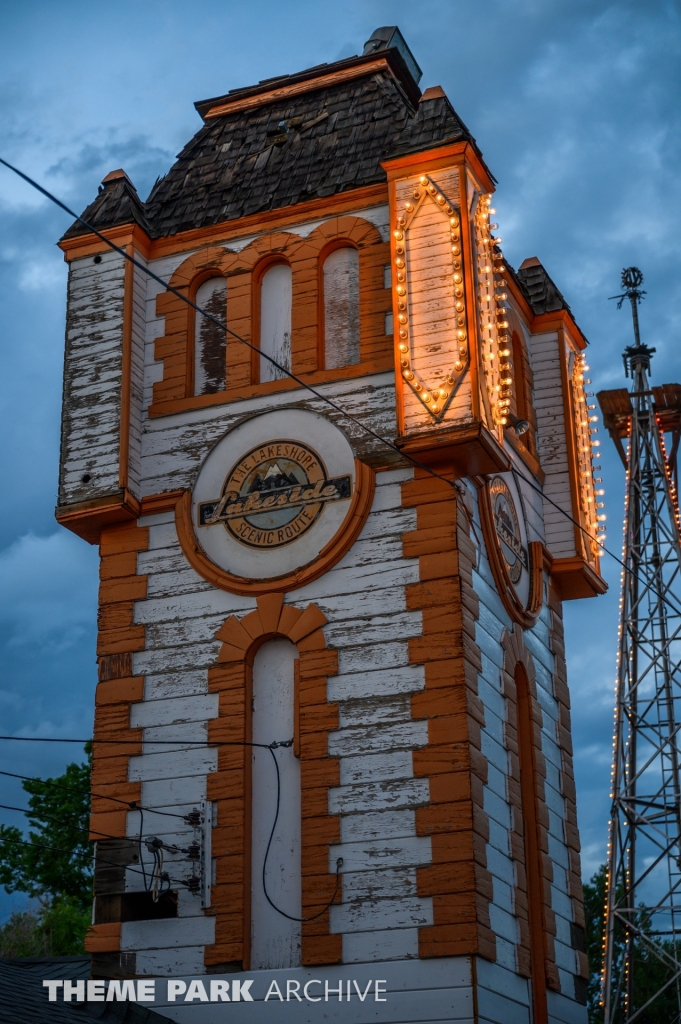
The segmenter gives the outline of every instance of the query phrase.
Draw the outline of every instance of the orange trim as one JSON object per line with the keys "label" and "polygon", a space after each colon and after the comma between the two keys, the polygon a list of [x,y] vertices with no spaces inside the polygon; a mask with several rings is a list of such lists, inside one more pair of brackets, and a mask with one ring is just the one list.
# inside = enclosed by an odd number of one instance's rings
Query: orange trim
{"label": "orange trim", "polygon": [[537,770],[534,734],[534,709],[527,670],[522,662],[517,662],[513,677],[516,688],[516,696],[520,797],[520,809],[523,825],[528,915],[529,945],[532,985],[533,1017],[534,1024],[548,1024],[545,963],[547,956],[545,937],[546,929],[543,910],[544,899],[541,865],[541,835],[539,821],[538,797],[535,781]]}
{"label": "orange trim", "polygon": [[389,180],[389,195],[390,253],[391,283],[392,282],[391,292],[393,323],[392,350],[392,360],[395,377],[396,406],[397,431],[400,436],[404,434],[405,429],[404,406],[405,383],[402,376],[397,343],[397,335],[399,320],[398,297],[394,283],[395,263],[396,255],[395,248],[396,242],[392,228],[392,225],[396,223],[397,211],[397,195],[396,180]]}
{"label": "orange trim", "polygon": [[[128,484],[131,401],[132,328],[133,322],[134,288],[134,266],[130,261],[126,261],[124,273],[124,300],[123,315],[121,391],[120,412],[119,451],[119,487],[126,488]],[[127,255],[134,255],[133,244],[127,244],[126,249]]]}
{"label": "orange trim", "polygon": [[55,517],[59,523],[90,543],[94,544],[99,542],[102,529],[106,527],[136,519],[140,513],[140,502],[126,489],[122,489],[119,493],[55,509]]}
{"label": "orange trim", "polygon": [[[519,865],[514,894],[515,911],[519,927],[519,942],[516,948],[519,974],[536,981],[539,997],[546,987],[561,992],[560,978],[555,956],[556,915],[552,905],[553,862],[546,855],[549,849],[549,816],[546,801],[546,760],[543,750],[542,732],[543,714],[537,691],[535,663],[525,644],[523,632],[514,626],[510,632],[504,629],[501,641],[503,653],[502,688],[510,709],[504,732],[509,755],[508,795],[512,810],[510,838],[511,856]],[[559,746],[563,749],[566,735],[569,745],[569,731],[562,725],[562,709],[557,728]],[[570,827],[569,819],[564,819],[567,843]],[[519,668],[522,681],[519,688],[517,675]],[[559,701],[559,684],[555,689]],[[535,819],[530,825],[528,816]],[[524,693],[518,692],[526,685]]]}
{"label": "orange trim", "polygon": [[577,556],[570,558],[557,558],[552,561],[551,571],[552,579],[558,590],[563,601],[598,596],[606,592],[608,588],[608,584],[590,564],[583,558]]}
{"label": "orange trim", "polygon": [[[422,173],[457,164],[467,163],[478,177],[487,192],[494,192],[495,186],[491,174],[473,146],[467,141],[459,142],[399,157],[382,162],[381,165],[386,172],[389,182],[397,178],[403,178],[418,173]],[[462,206],[467,205],[467,189],[461,193]]]}
{"label": "orange trim", "polygon": [[106,796],[130,800],[139,800],[140,783],[128,783],[128,757],[141,753],[141,730],[130,728],[130,704],[143,696],[143,678],[132,676],[132,653],[145,648],[145,626],[134,623],[134,602],[146,596],[147,576],[137,576],[137,553],[148,548],[148,530],[139,528],[133,521],[102,530],[100,549],[100,580],[97,647],[100,681],[97,691],[95,711],[92,780],[93,795],[90,821],[91,839],[101,839],[97,833],[126,836],[126,809],[112,804]]}
{"label": "orange trim", "polygon": [[154,495],[143,497],[141,501],[140,515],[143,516],[166,512],[174,510],[178,501],[184,494],[185,490],[177,490],[173,491],[163,492]]}
{"label": "orange trim", "polygon": [[[180,398],[156,401],[147,409],[149,418],[155,418],[201,408],[232,403],[243,400],[299,389],[301,385],[289,378],[248,385],[233,390],[188,398]],[[385,372],[393,369],[392,356],[378,358],[362,363],[330,370],[322,370],[300,374],[301,378],[312,386]]]}
{"label": "orange trim", "polygon": [[345,69],[254,95],[226,102],[208,110],[204,117],[204,122],[212,118],[255,108],[286,98],[325,88],[374,73],[383,69],[393,74],[386,58],[380,58],[362,65]]}
{"label": "orange trim", "polygon": [[90,926],[87,931],[85,938],[85,950],[89,953],[114,952],[120,951],[121,923],[108,923],[106,924],[95,924]]}
{"label": "orange trim", "polygon": [[[403,556],[418,557],[419,581],[405,587],[406,609],[422,612],[422,633],[408,640],[410,664],[423,664],[425,689],[411,698],[412,719],[427,720],[428,745],[413,755],[415,777],[428,779],[430,804],[416,810],[417,835],[431,835],[433,864],[417,869],[418,896],[433,897],[433,924],[419,929],[419,954],[423,957],[479,954],[493,961],[496,957],[495,937],[490,927],[489,904],[493,894],[491,876],[486,869],[485,841],[489,834],[489,823],[483,808],[483,784],[487,778],[487,759],[481,751],[481,726],[485,720],[484,709],[478,695],[478,672],[483,670],[474,630],[480,604],[471,582],[476,553],[469,534],[470,527],[457,494],[443,481],[434,479],[417,469],[412,480],[402,484],[402,507],[416,509],[416,529],[403,535]],[[451,475],[452,465],[442,462],[437,467],[442,475]]]}
{"label": "orange trim", "polygon": [[530,328],[532,334],[547,333],[553,330],[558,330],[562,327],[566,329],[575,345],[580,350],[586,349],[588,345],[587,340],[568,311],[564,309],[537,315],[532,318]]}
{"label": "orange trim", "polygon": [[[132,243],[146,258],[150,258],[152,243],[145,231],[136,224],[126,224],[101,230],[102,234],[120,248],[125,248]],[[63,239],[57,243],[64,253],[64,260],[67,262],[99,253],[110,251],[108,246],[93,234],[89,233],[67,239]]]}
{"label": "orange trim", "polygon": [[300,758],[301,754],[300,729],[300,662],[298,658],[294,662],[294,723],[293,752],[295,757]]}
{"label": "orange trim", "polygon": [[478,489],[480,517],[486,548],[497,590],[506,610],[513,620],[524,628],[531,628],[535,623],[543,602],[543,567],[544,563],[543,544],[539,542],[529,542],[530,574],[530,585],[527,608],[523,607],[508,573],[499,545],[493,520],[493,513],[489,493],[489,481],[476,479],[475,482]]}
{"label": "orange trim", "polygon": [[[325,198],[313,199],[306,202],[193,229],[152,240],[139,226],[129,224],[103,230],[102,234],[121,247],[133,242],[146,258],[151,260],[213,244],[225,243],[232,239],[303,224],[316,220],[321,216],[326,218],[341,215],[388,202],[387,183],[379,183]],[[58,242],[66,261],[108,251],[108,246],[92,233]]]}
{"label": "orange trim", "polygon": [[[190,287],[197,274],[206,270],[229,277],[234,283],[229,317],[234,329],[245,339],[256,338],[259,313],[258,278],[272,262],[281,259],[291,265],[293,276],[292,338],[292,367],[294,373],[308,375],[311,383],[320,383],[387,369],[392,362],[384,329],[384,314],[387,301],[382,277],[387,247],[375,226],[360,217],[329,218],[304,238],[291,232],[281,232],[260,236],[238,253],[217,247],[192,254],[173,273],[170,284],[181,292]],[[164,376],[153,387],[154,400],[148,412],[151,417],[299,387],[296,383],[286,379],[257,384],[258,354],[233,341],[227,349],[227,386],[224,391],[211,395],[188,398],[185,380],[189,331],[187,308],[180,298],[167,292],[157,296],[157,316],[166,315],[165,334],[155,340],[155,356],[164,362]],[[317,370],[319,311],[317,292],[319,255],[328,245],[337,243],[353,244],[360,252],[360,361],[356,366],[324,371]]]}
{"label": "orange trim", "polygon": [[[573,518],[584,525],[580,498],[579,481],[579,464],[576,449],[575,422],[570,375],[568,371],[570,353],[562,323],[557,326],[561,380],[562,399],[565,427],[566,449],[571,502]],[[584,556],[586,549],[582,532],[577,525],[572,524],[575,553],[578,557]]]}
{"label": "orange trim", "polygon": [[400,450],[412,455],[427,463],[448,460],[452,462],[457,476],[474,476],[506,471],[512,467],[507,454],[488,430],[479,421],[474,423],[448,427],[436,430],[425,431],[407,438],[398,436],[396,443]]}
{"label": "orange trim", "polygon": [[343,523],[335,535],[312,562],[285,576],[269,580],[251,580],[236,576],[214,564],[202,550],[197,540],[192,517],[192,497],[190,491],[186,491],[175,506],[175,515],[178,538],[186,558],[192,566],[202,577],[215,586],[233,593],[252,596],[270,593],[282,593],[299,588],[315,580],[331,569],[350,548],[361,531],[371,507],[375,485],[375,473],[370,467],[355,458],[356,478],[355,489],[348,512]]}
{"label": "orange trim", "polygon": [[472,413],[474,420],[482,422],[483,412],[480,389],[482,376],[480,352],[481,339],[478,318],[478,296],[473,268],[476,262],[469,205],[466,167],[461,165],[459,182],[462,254],[464,270],[465,305],[467,324],[471,398]]}

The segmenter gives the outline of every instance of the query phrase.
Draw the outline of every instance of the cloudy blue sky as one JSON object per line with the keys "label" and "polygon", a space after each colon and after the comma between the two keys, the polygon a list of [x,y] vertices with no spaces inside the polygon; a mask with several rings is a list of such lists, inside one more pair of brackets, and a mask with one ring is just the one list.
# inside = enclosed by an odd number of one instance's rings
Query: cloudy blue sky
{"label": "cloudy blue sky", "polygon": [[[499,183],[495,204],[508,260],[517,267],[526,256],[538,256],[562,289],[590,343],[593,390],[623,385],[620,351],[630,340],[630,317],[606,299],[618,291],[620,269],[633,263],[643,268],[648,294],[641,313],[644,339],[658,348],[653,368],[655,382],[679,381],[681,207],[680,134],[681,3],[662,0],[486,0],[431,0],[425,5],[392,0],[204,0],[200,5],[172,0],[117,0],[116,4],[4,0],[0,5],[0,153],[81,210],[107,172],[123,165],[144,197],[200,123],[192,101],[357,52],[378,25],[398,23],[424,71],[422,86],[441,84],[476,138]],[[95,679],[96,551],[53,523],[57,473],[66,271],[55,243],[69,219],[0,167],[0,401],[2,485],[0,489],[0,732],[30,736],[86,736],[90,733]],[[566,606],[568,665],[573,696],[575,752],[586,875],[602,861],[606,832],[619,570],[606,559],[609,596]],[[61,745],[0,742],[0,769],[28,774],[59,772],[76,751]],[[603,437],[610,545],[620,551],[623,472]],[[0,782],[5,803],[22,799],[6,778]],[[0,919],[14,905],[0,897]]]}

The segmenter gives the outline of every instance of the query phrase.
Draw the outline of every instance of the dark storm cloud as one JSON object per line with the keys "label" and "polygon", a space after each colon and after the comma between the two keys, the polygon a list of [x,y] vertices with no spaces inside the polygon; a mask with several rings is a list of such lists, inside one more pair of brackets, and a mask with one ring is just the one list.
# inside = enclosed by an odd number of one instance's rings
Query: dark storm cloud
{"label": "dark storm cloud", "polygon": [[[199,7],[174,0],[122,0],[113,7],[74,0],[66,6],[36,1],[3,6],[0,17],[0,151],[80,209],[89,203],[106,172],[123,165],[143,196],[200,124],[191,102],[269,77],[358,52],[376,25],[398,23],[424,70],[423,86],[441,84],[474,135],[500,185],[495,201],[507,258],[516,266],[527,256],[538,255],[561,288],[590,344],[592,390],[623,385],[619,352],[631,340],[628,314],[606,299],[618,291],[620,269],[634,262],[644,270],[648,295],[641,314],[644,338],[659,349],[652,368],[656,382],[679,379],[681,204],[679,110],[680,9],[678,3],[496,0],[483,4],[449,0],[421,5],[373,0],[204,3]],[[0,699],[5,731],[56,735],[87,734],[91,727],[94,672],[96,561],[94,550],[54,526],[66,271],[55,242],[69,221],[5,172],[0,172],[0,233],[2,485],[0,492],[0,645],[4,668]],[[619,570],[606,561],[609,596],[565,607],[582,832],[587,872],[602,860],[606,829]],[[623,472],[601,434],[611,545],[619,552]],[[35,771],[57,771],[75,753],[57,748],[8,751],[0,745],[0,765]]]}

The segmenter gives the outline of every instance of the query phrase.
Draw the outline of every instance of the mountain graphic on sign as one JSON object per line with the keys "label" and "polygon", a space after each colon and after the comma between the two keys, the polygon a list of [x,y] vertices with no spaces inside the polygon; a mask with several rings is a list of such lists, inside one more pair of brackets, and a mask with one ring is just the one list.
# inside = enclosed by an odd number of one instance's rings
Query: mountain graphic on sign
{"label": "mountain graphic on sign", "polygon": [[249,489],[249,494],[255,491],[272,490],[299,484],[299,482],[293,475],[284,473],[276,461],[268,467],[264,477],[257,473]]}

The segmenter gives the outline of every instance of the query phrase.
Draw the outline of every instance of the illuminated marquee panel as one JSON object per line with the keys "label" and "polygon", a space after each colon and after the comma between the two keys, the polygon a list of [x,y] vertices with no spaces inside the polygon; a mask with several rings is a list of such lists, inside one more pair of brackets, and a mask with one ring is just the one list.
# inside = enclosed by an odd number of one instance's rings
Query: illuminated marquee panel
{"label": "illuminated marquee panel", "polygon": [[483,402],[489,421],[489,425],[502,429],[507,425],[513,393],[513,370],[510,337],[507,332],[508,327],[505,286],[503,257],[499,248],[501,239],[492,235],[492,229],[496,229],[496,224],[490,224],[490,216],[496,212],[491,206],[492,195],[482,194],[478,198],[475,208],[474,225],[478,319],[480,344],[480,358],[485,384]]}
{"label": "illuminated marquee panel", "polygon": [[583,354],[578,353],[575,357],[571,381],[576,437],[576,444],[579,496],[585,526],[590,537],[589,554],[592,560],[598,559],[600,545],[605,542],[605,514],[601,511],[605,504],[597,499],[604,495],[604,489],[595,489],[595,484],[601,482],[601,478],[595,478],[593,460],[598,457],[599,440],[594,439],[593,434],[598,433],[598,428],[591,426],[598,421],[598,416],[594,414],[595,404],[589,404],[584,384],[591,382],[584,376],[588,368]]}
{"label": "illuminated marquee panel", "polygon": [[[411,196],[398,210],[394,235],[394,275],[397,315],[397,342],[402,376],[434,420],[441,420],[469,362],[461,241],[461,213],[431,178],[424,174],[415,184]],[[415,336],[422,343],[417,347],[414,342]],[[419,280],[425,273],[429,281]]]}

